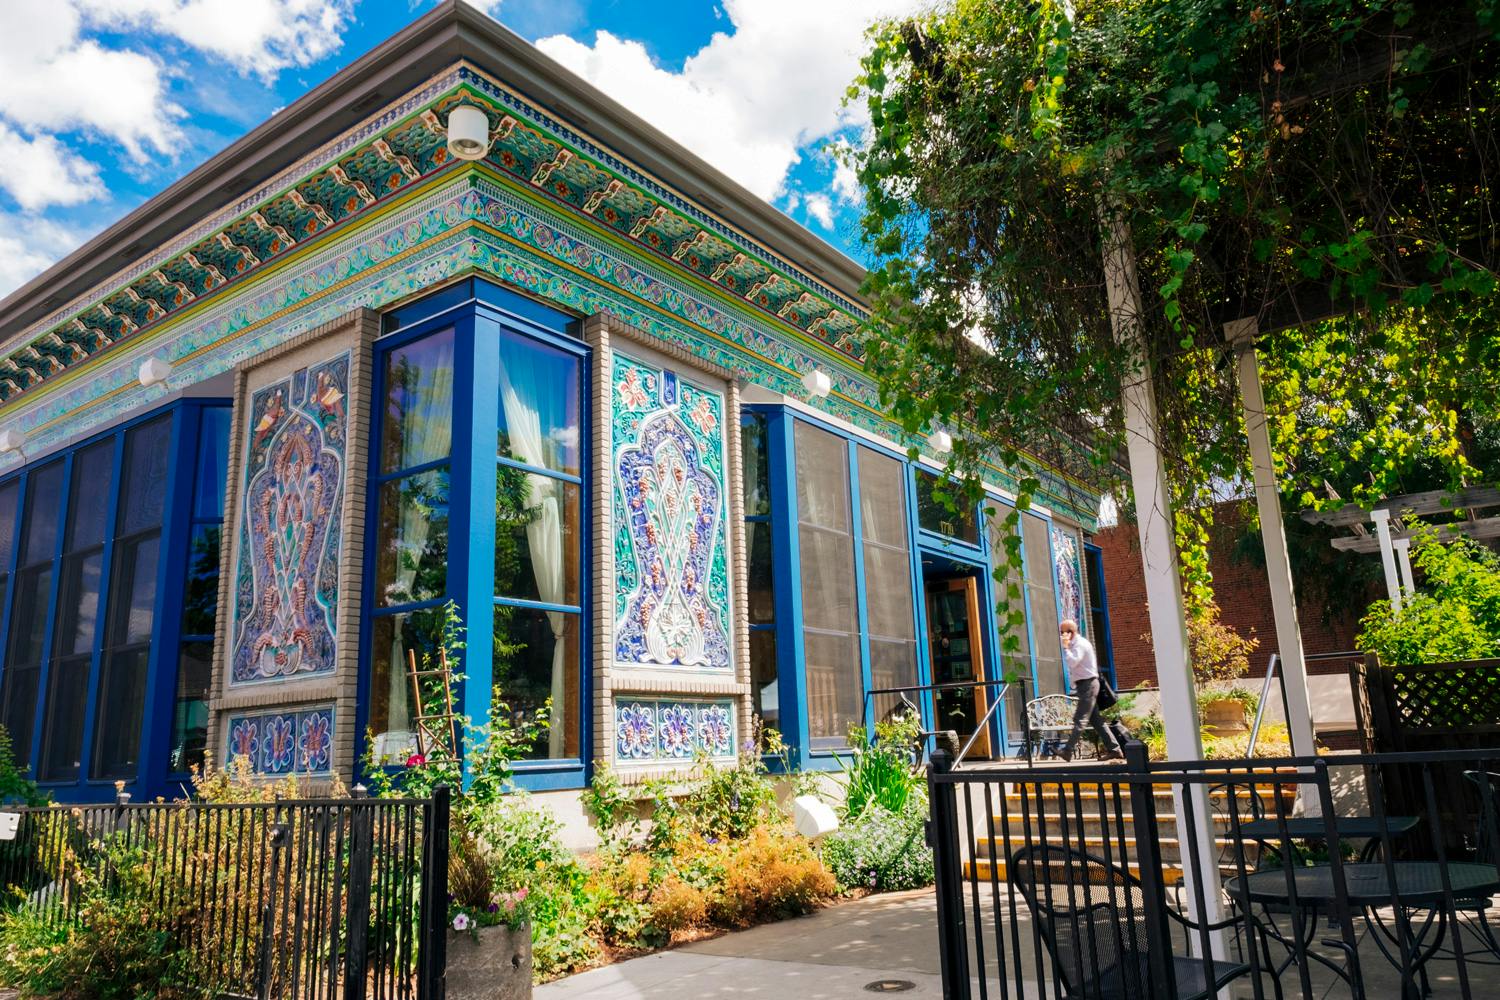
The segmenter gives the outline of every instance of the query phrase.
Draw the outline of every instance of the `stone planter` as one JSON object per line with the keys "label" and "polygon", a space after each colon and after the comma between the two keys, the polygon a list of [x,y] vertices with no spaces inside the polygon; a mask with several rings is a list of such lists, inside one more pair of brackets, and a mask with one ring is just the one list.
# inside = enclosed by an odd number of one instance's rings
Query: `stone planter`
{"label": "stone planter", "polygon": [[477,933],[449,931],[447,947],[446,994],[449,1000],[529,1000],[532,996],[532,939],[530,922],[514,929],[502,925],[479,928]]}
{"label": "stone planter", "polygon": [[1212,730],[1215,736],[1232,735],[1248,731],[1249,725],[1246,708],[1243,702],[1231,699],[1211,702],[1202,707],[1203,727]]}

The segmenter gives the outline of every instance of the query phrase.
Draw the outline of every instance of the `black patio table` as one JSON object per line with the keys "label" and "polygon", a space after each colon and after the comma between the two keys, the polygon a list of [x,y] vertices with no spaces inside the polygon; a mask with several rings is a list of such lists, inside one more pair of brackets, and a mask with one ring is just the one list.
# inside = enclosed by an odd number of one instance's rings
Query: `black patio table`
{"label": "black patio table", "polygon": [[[1373,860],[1382,840],[1399,837],[1416,828],[1421,822],[1421,818],[1413,816],[1387,816],[1383,824],[1372,816],[1335,817],[1335,829],[1340,838],[1369,838],[1360,856],[1360,862]],[[1304,817],[1266,818],[1243,823],[1239,828],[1240,834],[1244,839],[1265,842],[1284,838],[1303,840],[1324,839],[1327,833],[1324,817]]]}
{"label": "black patio table", "polygon": [[[1355,863],[1342,865],[1348,904],[1361,910],[1383,955],[1402,973],[1404,995],[1420,996],[1416,981],[1424,966],[1440,946],[1447,931],[1447,913],[1442,900],[1449,889],[1455,902],[1487,897],[1500,890],[1500,869],[1491,864],[1418,862],[1403,861],[1390,863]],[[1245,904],[1288,905],[1294,902],[1301,908],[1312,909],[1338,902],[1332,865],[1271,869],[1225,880],[1225,892]],[[1402,908],[1422,908],[1426,915],[1419,921],[1401,921],[1405,942],[1400,942],[1398,955],[1385,948],[1371,920],[1371,910],[1396,904],[1398,895]],[[1348,972],[1306,951],[1307,941],[1297,950],[1323,963],[1348,981]],[[1263,922],[1262,929],[1288,947],[1295,945]],[[1438,934],[1429,947],[1422,942],[1434,923],[1438,923]]]}

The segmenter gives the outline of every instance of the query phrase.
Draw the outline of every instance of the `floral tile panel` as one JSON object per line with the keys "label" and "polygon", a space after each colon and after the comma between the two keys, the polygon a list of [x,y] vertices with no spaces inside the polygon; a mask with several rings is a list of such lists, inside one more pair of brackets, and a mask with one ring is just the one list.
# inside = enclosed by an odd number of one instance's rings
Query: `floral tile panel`
{"label": "floral tile panel", "polygon": [[252,773],[277,777],[291,774],[314,775],[330,773],[334,710],[331,705],[307,710],[234,715],[229,718],[225,763],[231,763],[241,756],[249,760]]}
{"label": "floral tile panel", "polygon": [[620,764],[653,764],[687,762],[701,752],[715,758],[731,758],[735,756],[733,713],[732,703],[728,701],[695,701],[622,698],[615,703],[616,735],[616,761]]}

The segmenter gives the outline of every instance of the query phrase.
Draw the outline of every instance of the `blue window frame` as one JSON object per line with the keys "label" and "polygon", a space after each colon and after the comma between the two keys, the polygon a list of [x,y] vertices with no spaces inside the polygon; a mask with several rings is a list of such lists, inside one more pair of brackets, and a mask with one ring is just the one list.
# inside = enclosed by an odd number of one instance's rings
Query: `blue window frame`
{"label": "blue window frame", "polygon": [[1086,542],[1083,547],[1086,577],[1088,581],[1089,623],[1091,638],[1097,651],[1101,670],[1113,686],[1117,686],[1111,634],[1106,583],[1104,571],[1102,549],[1095,544]]}
{"label": "blue window frame", "polygon": [[374,732],[373,757],[390,761],[413,744],[408,664],[432,655],[440,640],[444,604],[455,603],[466,627],[465,679],[455,693],[462,711],[477,723],[492,715],[491,692],[496,687],[513,724],[527,724],[551,701],[551,723],[516,770],[518,783],[532,789],[582,786],[591,729],[584,650],[588,649],[588,472],[587,348],[573,336],[573,318],[476,278],[388,314],[375,358],[376,405],[366,549],[371,559],[364,627],[359,732]]}
{"label": "blue window frame", "polygon": [[[214,505],[222,506],[223,477],[199,478],[199,456],[206,450],[222,455],[227,444],[227,403],[222,400],[184,400],[97,434],[0,480],[0,584],[4,608],[0,626],[0,717],[12,733],[17,760],[59,801],[82,801],[112,797],[116,780],[138,797],[165,793],[172,774],[201,756],[201,748],[170,744],[194,728],[165,723],[179,698],[200,703],[191,721],[206,722],[207,664],[184,680],[180,675],[178,651],[188,637],[179,618],[162,609],[183,607],[191,533],[214,519]],[[215,585],[199,596],[198,613],[212,615],[218,592]]]}

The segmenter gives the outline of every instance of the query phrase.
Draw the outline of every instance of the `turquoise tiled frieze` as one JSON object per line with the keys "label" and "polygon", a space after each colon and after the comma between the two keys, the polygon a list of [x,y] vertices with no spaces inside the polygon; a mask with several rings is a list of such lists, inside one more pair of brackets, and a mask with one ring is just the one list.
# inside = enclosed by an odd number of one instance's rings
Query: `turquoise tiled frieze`
{"label": "turquoise tiled frieze", "polygon": [[624,765],[679,763],[691,760],[700,753],[719,759],[733,758],[736,753],[734,731],[734,706],[729,700],[668,700],[620,696],[615,703],[616,741],[615,749],[616,763]]}

